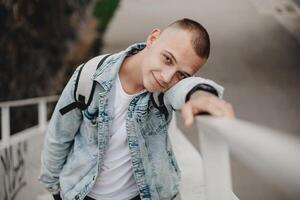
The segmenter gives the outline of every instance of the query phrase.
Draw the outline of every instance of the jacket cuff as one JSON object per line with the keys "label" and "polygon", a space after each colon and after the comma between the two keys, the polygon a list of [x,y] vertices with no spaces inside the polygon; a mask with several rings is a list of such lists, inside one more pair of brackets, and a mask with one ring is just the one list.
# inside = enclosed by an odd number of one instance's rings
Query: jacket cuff
{"label": "jacket cuff", "polygon": [[218,93],[216,89],[213,87],[207,84],[199,84],[195,86],[187,93],[185,100],[185,102],[189,101],[192,95],[193,94],[197,91],[200,91],[198,90],[208,92],[218,97]]}
{"label": "jacket cuff", "polygon": [[[164,99],[164,104],[172,107],[173,110],[180,110],[183,105],[186,101],[187,95],[195,86],[202,85],[201,88],[203,91],[204,89],[204,85],[209,85],[212,89],[209,91],[213,91],[213,89],[217,90],[217,96],[221,99],[224,91],[224,88],[218,84],[211,80],[202,78],[200,77],[190,77],[180,81],[173,86],[165,92]],[[208,91],[208,87],[205,87],[207,89]]]}

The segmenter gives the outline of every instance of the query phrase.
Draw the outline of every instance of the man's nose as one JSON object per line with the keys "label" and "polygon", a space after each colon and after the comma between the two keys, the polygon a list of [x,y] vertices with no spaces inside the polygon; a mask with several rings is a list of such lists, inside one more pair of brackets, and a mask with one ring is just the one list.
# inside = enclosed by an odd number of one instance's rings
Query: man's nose
{"label": "man's nose", "polygon": [[161,73],[162,78],[165,83],[169,83],[172,79],[175,73],[176,73],[176,69],[172,68],[166,68],[162,70]]}

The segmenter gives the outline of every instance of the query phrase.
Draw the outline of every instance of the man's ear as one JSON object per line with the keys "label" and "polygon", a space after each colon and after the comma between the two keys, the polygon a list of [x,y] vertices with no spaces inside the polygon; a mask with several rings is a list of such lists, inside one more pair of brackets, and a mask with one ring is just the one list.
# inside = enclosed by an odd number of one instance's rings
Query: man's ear
{"label": "man's ear", "polygon": [[156,41],[161,33],[161,30],[157,28],[156,28],[154,29],[153,29],[147,38],[146,44],[148,48]]}

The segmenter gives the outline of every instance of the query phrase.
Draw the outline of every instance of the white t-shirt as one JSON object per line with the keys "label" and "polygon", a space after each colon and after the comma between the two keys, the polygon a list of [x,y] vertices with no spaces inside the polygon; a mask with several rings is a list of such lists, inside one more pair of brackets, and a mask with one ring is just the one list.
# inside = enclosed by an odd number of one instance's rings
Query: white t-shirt
{"label": "white t-shirt", "polygon": [[88,195],[88,196],[93,198],[97,200],[128,200],[138,195],[139,194],[137,186],[133,175],[131,159],[130,153],[127,141],[126,122],[126,117],[129,104],[133,98],[144,91],[131,95],[127,94],[123,89],[118,74],[116,80],[113,85],[108,97],[109,101],[108,109],[110,114],[113,118],[111,126],[109,130],[110,138],[109,144],[106,151],[104,159],[104,163],[102,167],[101,172],[98,176],[96,180],[95,184],[93,188]]}

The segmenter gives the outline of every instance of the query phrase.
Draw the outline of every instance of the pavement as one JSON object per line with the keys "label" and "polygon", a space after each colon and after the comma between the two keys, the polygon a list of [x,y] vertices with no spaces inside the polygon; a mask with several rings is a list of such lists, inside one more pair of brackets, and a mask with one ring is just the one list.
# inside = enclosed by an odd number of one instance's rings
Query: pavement
{"label": "pavement", "polygon": [[[179,18],[187,17],[197,20],[206,27],[211,37],[211,55],[206,65],[199,71],[198,75],[214,80],[225,87],[225,93],[224,98],[233,105],[238,118],[276,129],[285,131],[300,137],[300,103],[300,95],[298,87],[300,83],[300,23],[299,1],[283,0],[225,0],[221,1],[215,0],[206,1],[202,0],[166,0],[162,1],[156,0],[149,1],[145,0],[122,0],[105,35],[103,52],[118,52],[133,43],[145,41],[148,34],[155,27],[162,28]],[[240,199],[286,200],[290,199],[286,195],[272,184],[267,182],[232,157],[233,185],[234,191]],[[198,151],[196,128],[188,129],[183,128],[179,114],[177,120],[177,125]]]}

